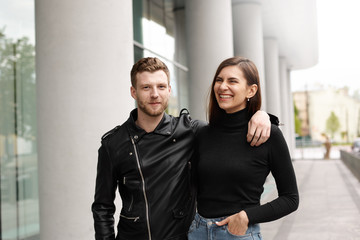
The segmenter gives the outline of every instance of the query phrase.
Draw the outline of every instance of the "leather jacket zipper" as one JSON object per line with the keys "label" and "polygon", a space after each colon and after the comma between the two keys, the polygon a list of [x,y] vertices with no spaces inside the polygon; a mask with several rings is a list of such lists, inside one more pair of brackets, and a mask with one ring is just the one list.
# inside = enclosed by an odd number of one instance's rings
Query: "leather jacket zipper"
{"label": "leather jacket zipper", "polygon": [[133,220],[134,222],[138,221],[140,217],[128,217],[121,214],[119,215],[124,218],[129,220]]}
{"label": "leather jacket zipper", "polygon": [[145,189],[145,184],[144,177],[142,172],[138,155],[136,146],[134,141],[132,137],[130,137],[134,150],[136,159],[139,172],[141,177],[142,183],[142,189],[145,202],[146,214],[146,219],[148,231],[149,239],[150,240],[152,239],[151,236],[150,224],[149,219],[149,209],[147,197]]}
{"label": "leather jacket zipper", "polygon": [[[131,196],[131,200],[129,206],[127,210],[129,212],[131,212],[133,206],[134,198],[132,194]],[[126,185],[127,181],[126,183],[126,177],[123,177],[123,185]]]}
{"label": "leather jacket zipper", "polygon": [[131,197],[131,201],[128,209],[128,212],[131,212],[133,204],[134,199],[132,195]]}

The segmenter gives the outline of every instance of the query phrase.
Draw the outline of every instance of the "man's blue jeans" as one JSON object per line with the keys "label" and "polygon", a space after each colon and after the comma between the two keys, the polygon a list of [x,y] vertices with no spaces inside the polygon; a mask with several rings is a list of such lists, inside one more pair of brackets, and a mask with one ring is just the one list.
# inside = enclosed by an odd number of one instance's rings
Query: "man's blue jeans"
{"label": "man's blue jeans", "polygon": [[189,240],[239,240],[237,239],[246,240],[262,240],[260,232],[260,228],[259,224],[249,225],[245,235],[240,236],[229,233],[227,225],[222,226],[218,226],[214,223],[220,221],[226,218],[226,217],[217,218],[213,219],[208,219],[204,218],[197,213],[196,212],[195,218],[193,221],[189,230],[188,237]]}

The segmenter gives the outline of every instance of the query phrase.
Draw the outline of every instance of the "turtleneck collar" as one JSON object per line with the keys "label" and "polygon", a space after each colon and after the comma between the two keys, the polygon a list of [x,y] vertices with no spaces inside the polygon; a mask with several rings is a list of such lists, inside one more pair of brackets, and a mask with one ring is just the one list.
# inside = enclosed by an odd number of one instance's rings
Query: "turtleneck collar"
{"label": "turtleneck collar", "polygon": [[225,114],[221,121],[220,126],[226,129],[241,129],[246,128],[249,120],[249,117],[248,108],[245,108],[237,112],[228,114]]}

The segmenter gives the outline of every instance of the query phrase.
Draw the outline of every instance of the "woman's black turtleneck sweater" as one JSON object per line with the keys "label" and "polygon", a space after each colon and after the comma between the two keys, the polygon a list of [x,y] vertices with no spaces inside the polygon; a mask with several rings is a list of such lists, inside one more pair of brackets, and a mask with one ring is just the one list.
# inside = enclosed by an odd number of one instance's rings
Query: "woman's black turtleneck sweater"
{"label": "woman's black turtleneck sweater", "polygon": [[[287,145],[279,128],[273,124],[271,127],[271,136],[267,141],[258,147],[252,147],[246,140],[246,136],[248,129],[248,121],[249,117],[247,108],[232,114],[226,114],[219,125],[215,127],[209,125],[200,131],[198,137],[198,154],[196,168],[196,172],[198,188],[197,203],[198,211],[200,215],[206,218],[214,218],[232,215],[244,209],[249,219],[250,224],[272,221],[282,217],[296,210],[299,203],[299,198],[295,175]],[[267,176],[271,172],[276,182],[279,197],[272,201],[260,206],[260,198],[263,191],[263,185]]]}

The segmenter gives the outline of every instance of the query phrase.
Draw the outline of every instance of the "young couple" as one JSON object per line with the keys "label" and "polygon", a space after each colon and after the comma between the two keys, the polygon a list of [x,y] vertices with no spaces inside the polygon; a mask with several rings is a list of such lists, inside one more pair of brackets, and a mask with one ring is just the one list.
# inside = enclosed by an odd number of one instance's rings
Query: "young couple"
{"label": "young couple", "polygon": [[[96,239],[159,240],[213,239],[210,234],[218,239],[261,239],[259,223],[278,219],[296,210],[299,202],[296,180],[288,149],[281,132],[275,124],[271,125],[268,114],[260,110],[261,100],[259,77],[256,67],[250,60],[240,57],[225,59],[217,69],[212,84],[208,111],[209,123],[191,119],[187,111],[182,111],[179,117],[174,117],[165,113],[171,92],[169,71],[166,65],[157,58],[143,58],[134,65],[131,71],[131,94],[137,103],[137,108],[132,111],[128,120],[107,133],[103,136],[99,153],[94,204],[92,204]],[[260,198],[265,180],[270,171],[274,177],[279,197],[265,205],[260,205]],[[116,236],[114,230],[115,196],[117,188],[123,201]]]}

